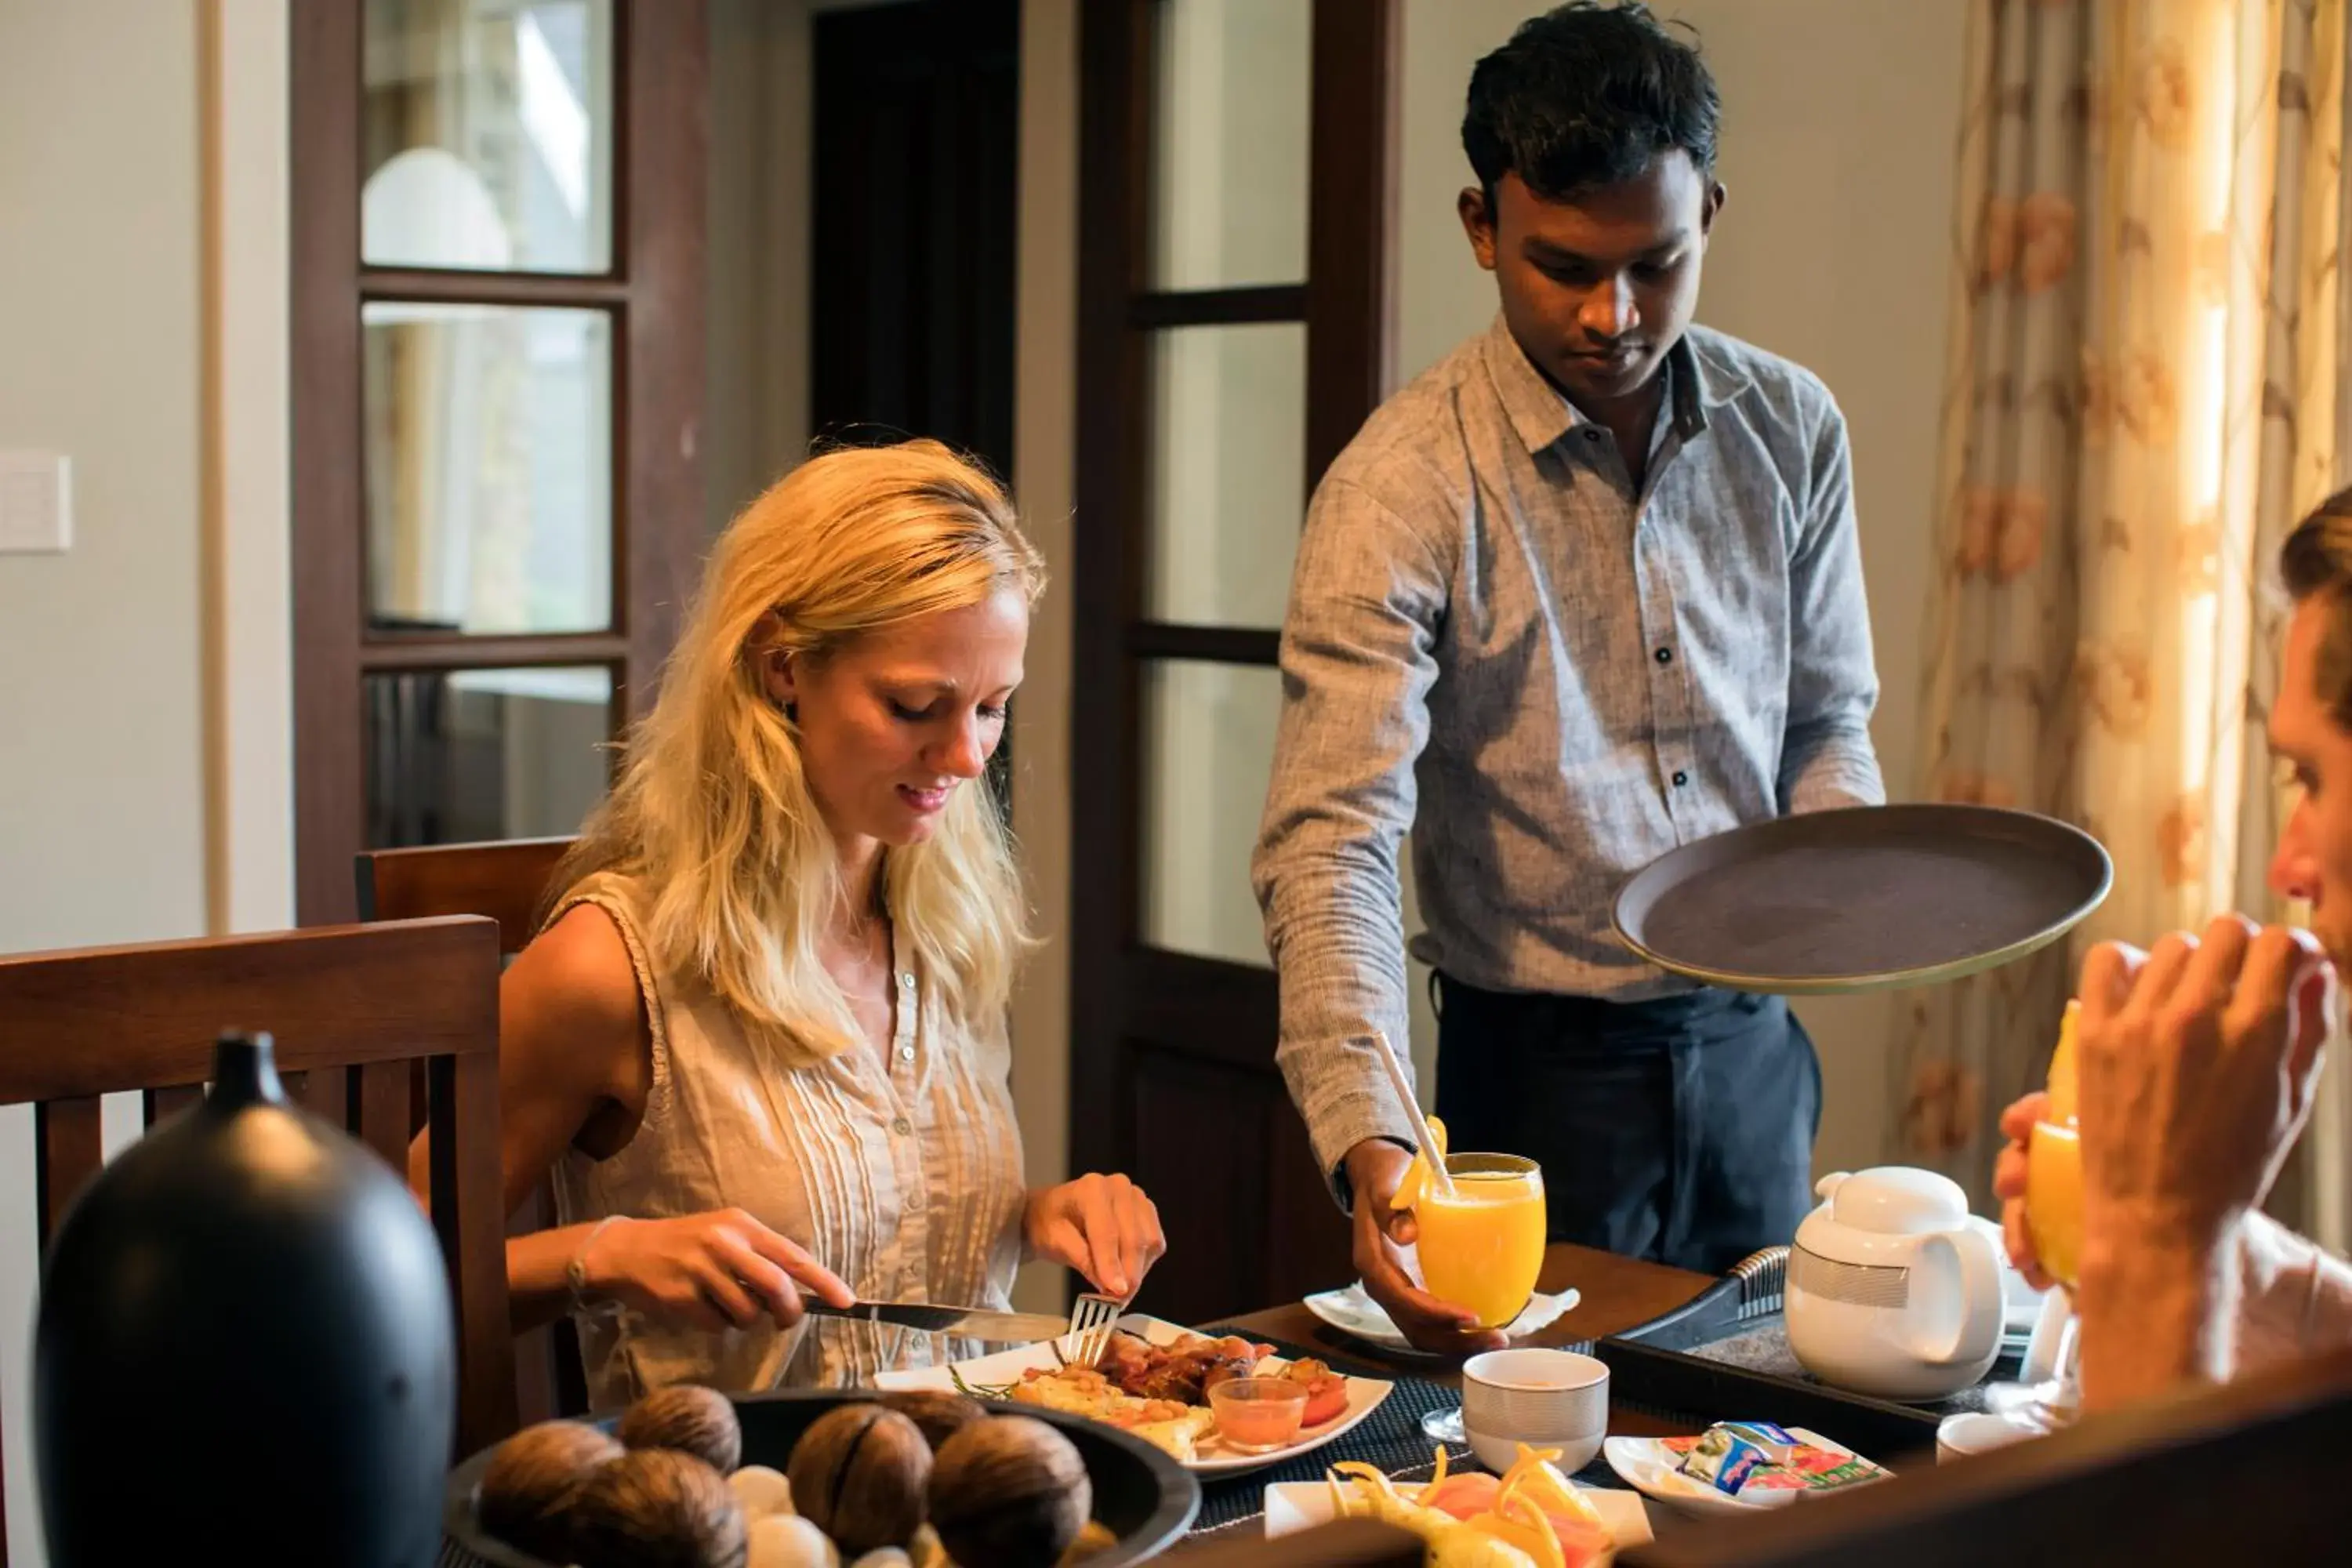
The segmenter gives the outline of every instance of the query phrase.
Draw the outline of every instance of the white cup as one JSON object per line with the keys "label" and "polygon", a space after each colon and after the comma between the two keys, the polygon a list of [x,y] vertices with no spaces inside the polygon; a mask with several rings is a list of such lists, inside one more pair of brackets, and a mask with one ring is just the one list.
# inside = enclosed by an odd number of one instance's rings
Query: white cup
{"label": "white cup", "polygon": [[1504,1470],[1517,1458],[1517,1445],[1562,1450],[1557,1466],[1568,1474],[1580,1468],[1598,1453],[1607,1432],[1609,1367],[1595,1358],[1570,1352],[1538,1348],[1520,1348],[1486,1352],[1468,1359],[1463,1369],[1463,1424],[1474,1453],[1489,1469]]}

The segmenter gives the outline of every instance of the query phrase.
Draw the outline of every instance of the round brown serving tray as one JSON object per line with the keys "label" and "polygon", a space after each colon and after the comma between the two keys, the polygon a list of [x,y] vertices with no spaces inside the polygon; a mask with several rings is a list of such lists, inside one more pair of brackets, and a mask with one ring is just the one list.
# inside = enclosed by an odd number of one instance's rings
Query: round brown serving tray
{"label": "round brown serving tray", "polygon": [[[1093,1491],[1093,1516],[1118,1538],[1116,1544],[1086,1558],[1087,1568],[1119,1568],[1160,1554],[1182,1536],[1201,1507],[1198,1479],[1165,1452],[1115,1427],[1034,1405],[982,1402],[992,1412],[1031,1416],[1054,1426],[1070,1438],[1086,1464]],[[808,1426],[838,1405],[875,1397],[870,1391],[795,1390],[733,1398],[743,1436],[742,1463],[785,1470],[793,1447]],[[439,1568],[555,1568],[484,1534],[476,1518],[476,1494],[492,1451],[485,1451],[464,1461],[450,1474]]]}
{"label": "round brown serving tray", "polygon": [[1943,982],[2011,963],[2063,936],[2105,900],[2113,881],[2112,861],[2095,838],[2067,824],[2030,813],[1974,805],[1922,804],[1841,809],[1775,819],[1687,844],[1651,864],[1624,885],[1613,905],[1615,929],[1632,951],[1668,972],[1736,990],[1780,994],[1830,994]]}

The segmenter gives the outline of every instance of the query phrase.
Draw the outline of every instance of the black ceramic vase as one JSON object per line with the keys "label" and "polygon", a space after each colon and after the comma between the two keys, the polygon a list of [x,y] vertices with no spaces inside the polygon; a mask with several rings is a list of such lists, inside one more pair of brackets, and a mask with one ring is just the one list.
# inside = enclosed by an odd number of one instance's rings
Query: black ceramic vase
{"label": "black ceramic vase", "polygon": [[448,1289],[436,1238],[406,1186],[364,1145],[288,1101],[275,1069],[269,1036],[224,1036],[207,1100],[160,1126],[114,1161],[72,1205],[45,1259],[36,1337],[33,1405],[38,1478],[50,1561],[58,1568],[188,1561],[424,1568],[435,1559],[455,1407],[455,1352]]}

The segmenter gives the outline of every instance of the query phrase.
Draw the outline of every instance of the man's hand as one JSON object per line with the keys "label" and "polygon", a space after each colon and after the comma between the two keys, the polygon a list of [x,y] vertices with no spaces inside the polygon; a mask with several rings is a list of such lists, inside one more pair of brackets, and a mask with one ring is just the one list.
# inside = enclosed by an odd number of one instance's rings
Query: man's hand
{"label": "man's hand", "polygon": [[1425,1351],[1458,1356],[1505,1347],[1508,1341],[1501,1330],[1477,1328],[1475,1311],[1442,1301],[1416,1286],[1404,1269],[1399,1247],[1414,1239],[1412,1216],[1392,1211],[1390,1205],[1412,1157],[1406,1149],[1382,1137],[1357,1142],[1344,1160],[1354,1199],[1353,1259],[1369,1293],[1385,1310],[1412,1344]]}
{"label": "man's hand", "polygon": [[2147,955],[2113,942],[2093,950],[2083,973],[2078,1040],[2086,1246],[2132,1234],[2203,1249],[2266,1195],[2307,1116],[2334,1005],[2334,971],[2315,936],[2287,927],[2259,928],[2241,916],[2214,920],[2201,942],[2184,932],[2166,937]]}
{"label": "man's hand", "polygon": [[2054,1283],[2041,1266],[2024,1213],[2028,1183],[2028,1153],[2033,1125],[2049,1118],[2049,1096],[2042,1091],[2021,1098],[2003,1110],[1999,1125],[2007,1142],[1997,1158],[1992,1193],[2002,1204],[2001,1217],[2006,1248],[2011,1261],[2034,1289],[2047,1291]]}
{"label": "man's hand", "polygon": [[2306,1118],[2334,1002],[2334,970],[2310,933],[2225,916],[2210,924],[2202,941],[2181,932],[2165,938],[2147,954],[2114,943],[2095,948],[2084,968],[2077,1036],[2081,1143],[2084,1172],[2084,1248],[2076,1301],[2081,1313],[2084,1406],[2098,1411],[2151,1397],[2187,1381],[2226,1378],[2231,1363],[2234,1237],[2243,1218],[2262,1202]]}

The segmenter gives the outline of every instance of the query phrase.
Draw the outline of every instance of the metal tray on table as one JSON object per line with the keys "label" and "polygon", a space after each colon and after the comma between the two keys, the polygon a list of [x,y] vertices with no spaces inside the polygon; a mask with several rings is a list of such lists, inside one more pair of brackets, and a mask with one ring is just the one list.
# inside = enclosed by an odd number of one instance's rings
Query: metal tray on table
{"label": "metal tray on table", "polygon": [[1757,1254],[1684,1306],[1620,1335],[1592,1342],[1589,1352],[1612,1368],[1612,1407],[1696,1431],[1721,1420],[1757,1419],[1812,1429],[1885,1464],[1934,1450],[1940,1415],[1933,1410],[1839,1390],[1808,1380],[1782,1376],[1689,1353],[1774,1318],[1781,1309],[1787,1247],[1777,1247]]}

